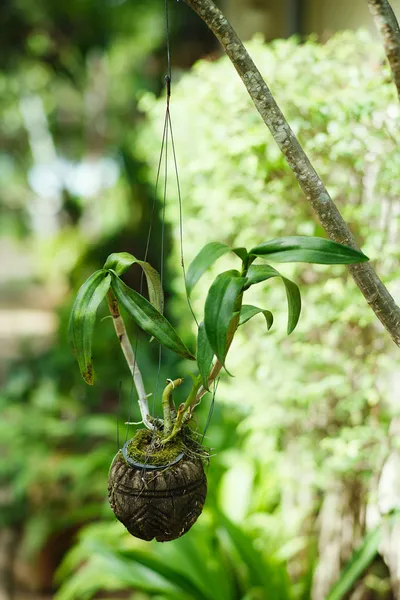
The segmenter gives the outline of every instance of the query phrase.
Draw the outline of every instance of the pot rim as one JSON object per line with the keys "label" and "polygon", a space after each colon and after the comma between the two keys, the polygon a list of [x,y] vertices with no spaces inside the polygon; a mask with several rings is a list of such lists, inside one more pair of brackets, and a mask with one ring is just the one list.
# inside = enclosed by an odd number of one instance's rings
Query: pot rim
{"label": "pot rim", "polygon": [[134,468],[138,468],[146,470],[158,470],[167,468],[176,464],[184,457],[184,452],[182,452],[172,461],[166,464],[162,465],[153,465],[134,461],[128,454],[127,450],[129,445],[133,438],[127,440],[121,450],[124,458],[130,467]]}

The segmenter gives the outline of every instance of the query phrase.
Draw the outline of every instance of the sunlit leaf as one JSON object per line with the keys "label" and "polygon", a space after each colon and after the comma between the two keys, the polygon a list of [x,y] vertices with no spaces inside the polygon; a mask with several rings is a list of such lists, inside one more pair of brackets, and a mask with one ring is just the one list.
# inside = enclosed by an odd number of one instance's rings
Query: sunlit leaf
{"label": "sunlit leaf", "polygon": [[186,286],[187,294],[189,295],[198,281],[205,272],[218,258],[231,251],[230,247],[220,242],[210,242],[203,247],[194,259],[187,270],[186,279]]}
{"label": "sunlit leaf", "polygon": [[243,305],[241,309],[240,314],[239,326],[242,325],[248,321],[254,316],[261,313],[264,315],[267,325],[268,331],[272,327],[273,323],[273,314],[269,310],[265,310],[251,305]]}
{"label": "sunlit leaf", "polygon": [[301,297],[299,288],[296,284],[282,275],[275,269],[269,265],[251,265],[248,270],[245,289],[248,289],[252,285],[262,282],[274,277],[280,277],[284,283],[287,297],[288,307],[288,320],[287,331],[288,335],[294,330],[299,320],[301,309]]}
{"label": "sunlit leaf", "polygon": [[79,290],[71,312],[69,324],[69,338],[79,365],[80,370],[84,379],[89,385],[93,385],[94,381],[94,373],[92,359],[92,341],[97,309],[102,300],[104,299],[110,287],[111,281],[111,275],[105,270],[100,270],[92,274],[82,286]]}
{"label": "sunlit leaf", "polygon": [[239,294],[243,289],[246,279],[240,276],[239,272],[235,270],[229,270],[218,275],[210,288],[205,304],[205,313],[204,318],[205,330],[212,349],[220,362],[224,365],[227,348],[227,337],[228,329],[235,312],[235,304]]}
{"label": "sunlit leaf", "polygon": [[370,260],[363,253],[350,247],[324,238],[308,236],[290,236],[271,240],[261,244],[251,249],[249,253],[258,256],[266,257],[268,260],[285,263],[292,262],[300,262],[326,264],[348,264],[364,262]]}
{"label": "sunlit leaf", "polygon": [[155,308],[161,312],[163,312],[164,306],[164,296],[159,273],[147,262],[136,259],[132,254],[126,252],[110,254],[103,268],[113,270],[119,275],[123,274],[132,264],[138,264],[143,270],[146,277],[150,302]]}
{"label": "sunlit leaf", "polygon": [[208,391],[208,378],[210,371],[213,359],[214,353],[210,344],[206,333],[205,328],[204,322],[201,322],[199,326],[198,332],[197,343],[197,362],[199,370],[202,380],[202,384]]}
{"label": "sunlit leaf", "polygon": [[145,298],[122,282],[117,275],[113,273],[112,280],[112,288],[120,305],[126,310],[139,327],[159,341],[162,345],[183,357],[195,360],[195,358],[185,345],[173,327],[165,317],[149,302]]}

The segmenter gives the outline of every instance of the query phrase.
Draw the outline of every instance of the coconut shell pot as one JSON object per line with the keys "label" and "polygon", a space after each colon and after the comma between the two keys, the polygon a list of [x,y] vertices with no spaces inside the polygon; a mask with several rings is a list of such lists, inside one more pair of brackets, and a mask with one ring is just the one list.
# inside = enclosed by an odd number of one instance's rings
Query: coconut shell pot
{"label": "coconut shell pot", "polygon": [[155,539],[161,542],[173,540],[181,536],[189,530],[202,512],[207,492],[207,482],[203,465],[204,456],[199,450],[199,446],[189,441],[179,438],[172,443],[162,447],[158,439],[149,430],[140,430],[133,439],[129,440],[115,456],[110,468],[108,487],[108,496],[111,507],[116,516],[133,536],[148,541]]}

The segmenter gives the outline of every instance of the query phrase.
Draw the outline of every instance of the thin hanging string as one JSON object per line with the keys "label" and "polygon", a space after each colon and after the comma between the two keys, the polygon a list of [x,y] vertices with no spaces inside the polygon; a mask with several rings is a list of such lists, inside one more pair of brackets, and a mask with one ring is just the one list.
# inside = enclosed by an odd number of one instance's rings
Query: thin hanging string
{"label": "thin hanging string", "polygon": [[[170,41],[169,18],[169,11],[168,0],[165,0],[165,19],[166,35],[167,57],[167,76],[169,80],[169,83],[171,83],[171,62]],[[167,95],[170,96],[170,93],[168,95],[168,91],[170,92],[170,88],[169,90],[167,84]]]}
{"label": "thin hanging string", "polygon": [[[156,180],[155,197],[156,197],[157,190],[163,153],[165,158],[164,167],[164,188],[163,195],[161,237],[160,275],[161,286],[163,289],[164,277],[164,259],[165,237],[165,216],[167,193],[168,171],[168,136],[170,123],[169,114],[169,105],[171,93],[171,61],[170,42],[169,19],[169,11],[168,0],[165,0],[165,28],[167,56],[167,74],[165,78],[166,84],[166,93],[167,97],[162,146],[158,171]],[[152,416],[155,417],[155,409],[160,377],[162,361],[162,347],[159,343],[158,362],[157,374],[152,402]],[[155,434],[155,429],[153,429],[153,439]]]}
{"label": "thin hanging string", "polygon": [[119,383],[118,404],[117,413],[116,430],[117,450],[117,452],[120,448],[119,424],[120,414],[121,409],[122,389],[122,381],[121,379]]}
{"label": "thin hanging string", "polygon": [[190,311],[198,328],[199,324],[195,315],[187,292],[186,273],[184,260],[183,241],[183,224],[182,203],[182,199],[179,176],[177,160],[174,140],[172,123],[169,106],[170,105],[171,89],[172,80],[171,63],[170,40],[169,17],[168,0],[165,0],[165,12],[166,34],[167,56],[167,73],[166,77],[167,97],[166,118],[168,119],[169,129],[171,136],[171,142],[173,155],[174,167],[176,178],[179,206],[179,217],[181,265],[183,273],[185,288],[185,293]]}
{"label": "thin hanging string", "polygon": [[[158,163],[156,179],[149,225],[144,256],[144,261],[147,261],[151,238],[155,212],[155,209],[157,201],[157,192],[161,170],[162,161],[164,153],[168,123],[167,114],[165,117],[162,138],[160,153]],[[132,382],[129,405],[127,423],[131,423],[134,406],[133,379]],[[138,354],[139,331],[137,330],[135,335],[134,354],[135,358],[133,367],[135,370]],[[143,291],[144,277],[144,272],[142,269],[139,292],[142,296]],[[129,424],[126,425],[125,442],[127,441],[129,432]],[[153,396],[153,407],[152,414],[154,417],[154,405],[155,399]],[[159,358],[159,366],[160,364],[160,356]]]}
{"label": "thin hanging string", "polygon": [[179,218],[180,240],[180,245],[181,265],[183,273],[185,288],[185,293],[187,301],[189,308],[197,327],[200,327],[194,312],[192,306],[187,290],[186,270],[185,266],[183,244],[183,221],[182,200],[179,176],[175,147],[173,133],[170,111],[168,109],[168,115],[169,125],[171,136],[171,142],[173,154],[174,164],[176,179],[178,195],[179,209]]}
{"label": "thin hanging string", "polygon": [[[133,409],[134,403],[134,380],[132,374],[130,392],[129,397],[129,401],[128,418],[126,422],[125,441],[126,444],[128,437],[129,431],[129,427],[132,420]],[[135,356],[134,367],[135,369],[136,363],[137,352],[138,346],[138,332],[136,332],[135,337],[135,348],[134,352]]]}
{"label": "thin hanging string", "polygon": [[[183,272],[186,296],[189,308],[197,326],[199,325],[195,315],[187,293],[186,273],[184,260],[183,243],[183,228],[182,199],[179,176],[176,154],[172,128],[172,123],[169,106],[170,106],[172,73],[171,66],[170,36],[169,19],[169,11],[168,0],[165,0],[165,21],[166,41],[167,59],[166,92],[167,100],[160,154],[159,158],[149,227],[144,256],[144,260],[147,261],[150,245],[157,200],[157,193],[162,165],[164,156],[164,186],[162,216],[160,271],[161,286],[163,287],[164,271],[165,227],[165,218],[167,194],[168,168],[168,137],[170,133],[179,204],[179,219],[181,264]],[[152,402],[152,416],[155,417],[155,406],[158,391],[162,360],[162,347],[159,343],[158,368]],[[128,423],[130,422],[134,404],[133,399],[133,380],[129,408]],[[134,367],[135,369],[138,351],[138,330],[135,337],[135,350],[134,348],[135,360]],[[215,390],[206,427],[203,435],[204,436],[211,418],[215,394]],[[144,273],[142,271],[140,281],[140,295],[143,291]],[[127,441],[129,429],[129,424],[127,424],[125,442]]]}
{"label": "thin hanging string", "polygon": [[[162,216],[161,239],[160,273],[160,278],[161,286],[163,289],[164,279],[164,257],[165,235],[165,218],[167,194],[168,170],[168,143],[169,125],[168,114],[169,110],[167,104],[165,119],[166,123],[165,138],[165,150],[164,154],[165,158],[164,169],[164,186],[163,195]],[[155,417],[155,405],[158,391],[162,360],[162,345],[159,343],[159,349],[158,366],[155,387],[153,395],[152,410],[152,416]],[[153,434],[156,432],[153,429]]]}
{"label": "thin hanging string", "polygon": [[202,437],[201,442],[202,445],[205,437],[212,417],[215,404],[215,399],[219,383],[219,377],[214,383],[212,399],[206,423]]}

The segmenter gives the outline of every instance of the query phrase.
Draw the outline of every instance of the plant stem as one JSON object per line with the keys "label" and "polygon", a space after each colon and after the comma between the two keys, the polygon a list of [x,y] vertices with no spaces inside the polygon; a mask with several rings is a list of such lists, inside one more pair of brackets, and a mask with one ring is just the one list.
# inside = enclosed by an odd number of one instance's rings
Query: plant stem
{"label": "plant stem", "polygon": [[162,395],[162,403],[164,419],[164,435],[168,436],[171,432],[172,428],[172,420],[170,398],[173,390],[177,387],[182,384],[183,380],[181,377],[173,381],[169,380],[168,384],[165,388]]}
{"label": "plant stem", "polygon": [[166,443],[173,439],[179,432],[184,424],[189,419],[191,415],[191,411],[195,405],[195,401],[198,390],[201,385],[201,376],[199,375],[194,379],[192,388],[190,393],[184,404],[179,407],[177,416],[171,433],[167,437],[162,440],[162,444]]}
{"label": "plant stem", "polygon": [[[184,0],[201,17],[220,42],[244,83],[251,98],[264,121],[284,155],[298,182],[328,235],[333,240],[354,248],[359,249],[351,232],[293,132],[254,63],[248,54],[243,44],[226,18],[212,0]],[[390,334],[394,342],[400,347],[400,309],[374,270],[370,262],[347,266],[356,283],[370,306]]]}
{"label": "plant stem", "polygon": [[368,0],[369,10],[375,21],[376,26],[382,37],[385,51],[392,73],[394,82],[396,86],[399,98],[400,98],[400,30],[398,22],[394,12],[388,0]]}
{"label": "plant stem", "polygon": [[[168,439],[171,439],[182,427],[185,422],[189,420],[194,409],[200,402],[202,397],[209,391],[201,385],[201,379],[200,374],[195,380],[190,394],[185,403],[181,415],[178,414],[172,434]],[[226,353],[227,354],[231,345],[240,320],[240,315],[243,299],[243,290],[236,299],[233,311],[236,315],[231,321],[227,332]],[[213,383],[223,367],[222,363],[217,359],[211,370],[208,380],[208,388]],[[248,269],[253,259],[248,256],[242,264],[241,276],[246,277]]]}
{"label": "plant stem", "polygon": [[141,373],[137,363],[136,358],[127,334],[125,324],[120,312],[117,299],[111,289],[107,293],[107,301],[111,315],[113,318],[114,327],[124,355],[129,368],[132,375],[134,384],[138,394],[138,402],[143,423],[148,429],[154,429],[150,421],[148,402]]}

